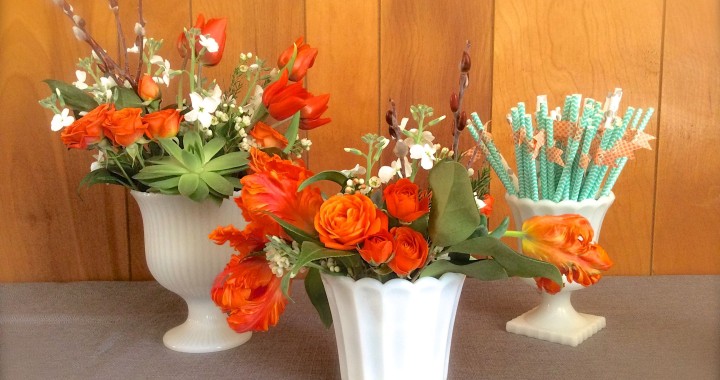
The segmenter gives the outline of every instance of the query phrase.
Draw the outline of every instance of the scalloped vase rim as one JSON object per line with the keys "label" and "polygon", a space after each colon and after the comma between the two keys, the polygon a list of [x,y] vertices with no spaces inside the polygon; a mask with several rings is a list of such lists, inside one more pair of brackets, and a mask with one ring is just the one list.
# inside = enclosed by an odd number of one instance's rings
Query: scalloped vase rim
{"label": "scalloped vase rim", "polygon": [[[149,192],[141,191],[130,189],[130,193],[134,196],[139,196],[151,198],[171,197],[175,197],[184,198],[190,200],[192,200],[180,194],[166,194],[154,192]],[[240,191],[234,191],[233,196],[228,198],[224,198],[224,200],[230,200],[240,195]],[[209,198],[204,200],[201,202],[194,202],[200,204],[204,202],[209,200]]]}
{"label": "scalloped vase rim", "polygon": [[587,204],[594,204],[611,203],[615,200],[615,196],[612,191],[608,196],[604,196],[597,199],[586,199],[581,201],[569,200],[564,200],[559,202],[555,202],[549,199],[545,199],[534,201],[529,198],[519,198],[515,195],[505,194],[505,199],[512,199],[520,204],[545,205],[552,206],[556,207],[564,205],[572,205],[579,206]]}
{"label": "scalloped vase rim", "polygon": [[384,289],[404,288],[421,286],[427,284],[432,287],[432,284],[443,283],[460,280],[466,277],[464,274],[452,272],[446,272],[439,279],[434,277],[423,277],[413,282],[403,278],[395,278],[383,283],[376,279],[367,277],[358,280],[354,280],[347,276],[322,273],[322,276],[338,281],[349,283],[353,283],[357,286],[367,286],[375,288]]}

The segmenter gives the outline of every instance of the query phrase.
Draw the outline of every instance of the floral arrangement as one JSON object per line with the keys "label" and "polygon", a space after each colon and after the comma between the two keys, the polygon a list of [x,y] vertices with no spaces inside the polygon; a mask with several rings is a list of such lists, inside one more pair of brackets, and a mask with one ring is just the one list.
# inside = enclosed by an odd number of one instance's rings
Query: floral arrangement
{"label": "floral arrangement", "polygon": [[[395,159],[388,165],[379,165],[391,139],[373,134],[362,136],[367,149],[346,148],[347,152],[362,157],[367,164],[349,170],[312,173],[298,160],[285,159],[258,149],[251,151],[250,174],[241,179],[242,191],[236,201],[249,224],[241,231],[232,226],[219,227],[209,235],[218,244],[230,244],[237,252],[217,278],[211,292],[213,300],[228,316],[228,324],[237,331],[265,331],[277,323],[289,299],[289,282],[303,271],[305,289],[324,323],[329,327],[332,318],[320,274],[346,276],[353,279],[370,278],[383,282],[398,278],[413,281],[423,277],[439,277],[450,271],[485,280],[503,279],[510,276],[537,277],[560,288],[562,279],[556,265],[519,254],[500,241],[503,236],[519,237],[535,256],[556,259],[580,274],[578,279],[594,276],[596,272],[587,256],[605,255],[603,249],[591,243],[592,229],[585,218],[572,215],[556,218],[538,217],[527,221],[520,231],[507,231],[508,217],[492,232],[488,228],[489,199],[487,195],[488,170],[484,165],[476,171],[472,166],[477,152],[473,149],[463,154],[455,154],[458,136],[467,124],[458,116],[452,127],[455,132],[454,149],[435,144],[431,128],[444,120],[444,116],[433,119],[434,109],[424,105],[411,106],[410,111],[416,127],[408,128],[409,118],[398,119],[393,102],[387,116]],[[470,65],[466,48],[461,65],[461,93],[451,97],[451,109],[457,116],[462,115],[459,105]],[[331,181],[339,184],[340,192],[325,199],[316,186],[317,181]],[[566,252],[570,247],[578,257],[568,263]],[[420,173],[427,176],[427,186],[421,186]]]}
{"label": "floral arrangement", "polygon": [[[206,69],[218,64],[224,54],[227,19],[198,17],[195,25],[179,34],[176,44],[182,63],[179,69],[172,69],[170,61],[157,54],[164,41],[147,37],[142,12],[142,1],[138,2],[139,18],[134,26],[135,40],[132,47],[127,47],[119,17],[118,0],[108,1],[117,22],[119,54],[113,59],[88,32],[84,21],[66,0],[54,0],[72,22],[75,37],[91,46],[92,54],[79,60],[76,81],[71,84],[55,80],[46,80],[53,94],[39,103],[54,112],[51,129],[58,132],[66,148],[96,151],[96,160],[81,184],[90,185],[100,183],[118,184],[137,191],[180,194],[196,201],[209,198],[217,202],[229,197],[239,188],[238,179],[247,168],[249,150],[253,148],[269,149],[285,157],[299,157],[310,148],[311,141],[299,138],[298,132],[319,127],[331,121],[321,116],[327,108],[329,95],[314,96],[303,87],[302,80],[313,64],[318,52],[300,38],[279,56],[276,67],[268,67],[264,60],[250,53],[242,53],[226,89],[221,89],[216,80],[203,77]],[[164,98],[161,87],[168,88],[177,84],[178,99]],[[187,100],[183,85],[188,85]],[[286,127],[284,134],[277,127]]]}

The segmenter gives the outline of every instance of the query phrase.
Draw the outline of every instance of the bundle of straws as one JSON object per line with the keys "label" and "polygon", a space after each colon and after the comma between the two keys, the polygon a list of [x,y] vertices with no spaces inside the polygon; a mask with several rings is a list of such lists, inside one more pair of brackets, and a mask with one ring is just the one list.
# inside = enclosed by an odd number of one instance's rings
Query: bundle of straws
{"label": "bundle of straws", "polygon": [[516,176],[497,149],[490,134],[476,113],[472,114],[467,126],[480,152],[484,155],[510,195],[537,201],[543,199],[559,202],[565,200],[581,201],[587,199],[596,199],[609,194],[628,160],[634,157],[633,152],[639,148],[651,149],[649,142],[653,137],[643,132],[655,110],[649,107],[643,115],[643,110],[628,107],[622,117],[617,114],[623,90],[617,89],[608,95],[604,104],[589,97],[582,102],[582,94],[567,95],[562,109],[557,108],[548,112],[547,96],[537,96],[537,107],[533,123],[533,116],[526,114],[525,103],[519,103],[506,118],[512,127],[517,172]]}

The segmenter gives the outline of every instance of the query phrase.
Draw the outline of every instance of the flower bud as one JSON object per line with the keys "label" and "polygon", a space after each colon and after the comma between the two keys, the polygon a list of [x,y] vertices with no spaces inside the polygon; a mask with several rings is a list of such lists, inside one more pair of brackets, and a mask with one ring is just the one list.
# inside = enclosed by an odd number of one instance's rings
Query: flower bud
{"label": "flower bud", "polygon": [[450,100],[450,108],[453,113],[458,111],[459,107],[459,99],[458,94],[453,92],[451,95]]}
{"label": "flower bud", "polygon": [[142,99],[146,101],[153,100],[159,97],[160,93],[160,90],[158,86],[154,81],[151,76],[147,74],[143,74],[138,84],[138,94]]}
{"label": "flower bud", "polygon": [[386,121],[388,125],[393,126],[394,124],[394,116],[392,110],[388,110],[386,113],[385,117],[385,121]]}
{"label": "flower bud", "polygon": [[463,111],[460,115],[460,119],[457,127],[459,131],[460,131],[464,130],[467,125],[467,115],[465,111]]}
{"label": "flower bud", "polygon": [[471,67],[471,59],[469,53],[466,51],[464,51],[462,56],[460,68],[461,72],[468,73]]}

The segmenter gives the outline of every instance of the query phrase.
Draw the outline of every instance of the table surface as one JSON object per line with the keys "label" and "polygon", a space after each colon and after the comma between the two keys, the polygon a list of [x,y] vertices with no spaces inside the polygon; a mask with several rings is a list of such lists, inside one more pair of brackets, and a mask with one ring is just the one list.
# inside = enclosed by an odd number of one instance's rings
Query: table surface
{"label": "table surface", "polygon": [[[289,304],[278,326],[266,333],[255,333],[247,344],[224,352],[205,354],[188,354],[171,351],[163,346],[162,337],[165,331],[185,320],[186,307],[182,299],[153,282],[79,282],[57,283],[0,284],[0,379],[340,379],[333,329],[323,328],[299,282],[293,284],[294,303]],[[579,312],[606,316],[608,326],[575,348],[504,332],[505,322],[536,306],[541,296],[531,287],[516,279],[493,282],[466,280],[457,313],[450,359],[449,379],[574,379],[720,379],[720,276],[654,276],[650,277],[607,277],[595,286],[574,293],[573,304]]]}

